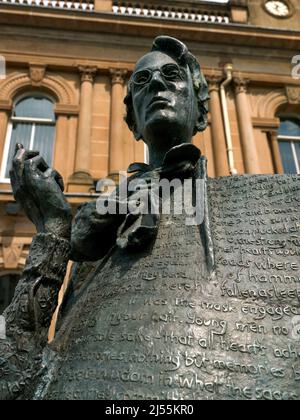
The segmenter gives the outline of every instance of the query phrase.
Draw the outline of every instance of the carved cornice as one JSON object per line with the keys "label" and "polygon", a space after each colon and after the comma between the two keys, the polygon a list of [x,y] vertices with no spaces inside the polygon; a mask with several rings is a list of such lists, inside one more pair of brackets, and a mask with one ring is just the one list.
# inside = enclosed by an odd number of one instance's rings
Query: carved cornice
{"label": "carved cornice", "polygon": [[272,131],[277,132],[278,129],[280,125],[280,120],[277,118],[261,118],[253,117],[252,120],[253,125],[255,128],[259,128],[265,131],[271,132]]}
{"label": "carved cornice", "polygon": [[80,111],[78,105],[63,105],[57,104],[55,108],[55,114],[58,115],[78,115]]}
{"label": "carved cornice", "polygon": [[116,69],[110,68],[111,81],[112,85],[117,84],[121,84],[123,85],[125,81],[125,77],[127,73],[127,70],[125,69]]}
{"label": "carved cornice", "polygon": [[[112,13],[76,13],[76,20],[73,13],[64,13],[60,10],[52,9],[50,14],[48,8],[38,7],[32,7],[24,8],[15,2],[8,5],[1,5],[0,24],[14,26],[15,34],[27,27],[31,28],[45,28],[49,31],[51,25],[52,36],[58,39],[61,28],[77,33],[79,38],[84,32],[96,34],[111,33],[115,36],[126,34],[126,37],[140,37],[142,33],[149,38],[155,37],[159,33],[167,31],[169,36],[173,36],[185,40],[185,42],[197,40],[198,43],[204,42],[208,44],[220,42],[233,46],[239,46],[243,52],[246,43],[248,47],[255,46],[261,48],[289,50],[294,52],[300,49],[300,33],[295,30],[283,29],[279,31],[275,28],[258,27],[254,25],[244,25],[243,30],[237,25],[218,25],[218,30],[207,24],[186,24],[185,20],[178,19],[174,25],[173,19],[163,25],[161,19],[147,19],[136,16],[123,15],[121,19]],[[197,7],[201,5],[205,9],[214,7],[220,10],[222,3],[198,2]],[[225,9],[231,3],[225,3]],[[138,19],[139,24],[135,24]]]}
{"label": "carved cornice", "polygon": [[234,83],[235,88],[235,92],[236,94],[245,93],[247,92],[247,88],[250,82],[250,79],[248,79],[240,77],[234,77],[233,81]]}
{"label": "carved cornice", "polygon": [[94,83],[95,78],[97,73],[97,67],[85,66],[79,66],[79,70],[81,77],[81,82],[86,82]]}

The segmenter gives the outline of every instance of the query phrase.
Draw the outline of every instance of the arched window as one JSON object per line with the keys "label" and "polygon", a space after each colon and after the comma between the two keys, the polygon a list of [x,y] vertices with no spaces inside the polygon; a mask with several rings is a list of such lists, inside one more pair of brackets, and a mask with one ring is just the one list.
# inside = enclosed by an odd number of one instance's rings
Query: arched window
{"label": "arched window", "polygon": [[278,134],[278,138],[284,171],[285,173],[294,174],[300,174],[300,119],[281,117],[281,122]]}
{"label": "arched window", "polygon": [[11,302],[13,298],[15,289],[18,282],[20,278],[20,275],[16,274],[10,274],[6,275],[0,276],[0,316],[3,312]]}
{"label": "arched window", "polygon": [[6,182],[9,178],[9,172],[16,145],[18,143],[22,143],[26,149],[35,150],[39,151],[49,165],[52,164],[54,140],[55,134],[55,124],[54,103],[47,97],[39,95],[31,95],[18,100],[14,105],[13,112],[8,128],[2,161],[0,177],[2,181]]}

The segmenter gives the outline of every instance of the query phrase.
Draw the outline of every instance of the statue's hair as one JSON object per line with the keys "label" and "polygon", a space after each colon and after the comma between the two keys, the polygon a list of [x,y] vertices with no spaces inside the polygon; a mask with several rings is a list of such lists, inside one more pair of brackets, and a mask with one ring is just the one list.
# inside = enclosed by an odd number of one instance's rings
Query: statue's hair
{"label": "statue's hair", "polygon": [[[208,86],[204,76],[201,71],[200,66],[196,58],[190,52],[185,44],[174,38],[167,36],[159,36],[154,40],[151,52],[158,51],[166,54],[173,58],[181,66],[189,68],[192,78],[194,90],[197,101],[199,113],[199,118],[195,125],[194,134],[198,131],[204,131],[207,126],[208,100],[209,99]],[[128,86],[128,91],[124,101],[127,111],[125,120],[130,130],[136,134],[136,128],[132,98],[132,83],[130,79]]]}

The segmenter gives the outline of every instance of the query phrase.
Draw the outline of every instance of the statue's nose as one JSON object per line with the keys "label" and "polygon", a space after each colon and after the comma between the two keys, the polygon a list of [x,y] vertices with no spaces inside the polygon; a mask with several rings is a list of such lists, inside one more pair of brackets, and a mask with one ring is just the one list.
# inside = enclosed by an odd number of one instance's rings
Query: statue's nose
{"label": "statue's nose", "polygon": [[167,88],[166,85],[165,81],[159,70],[157,70],[153,72],[149,85],[149,90],[163,90]]}

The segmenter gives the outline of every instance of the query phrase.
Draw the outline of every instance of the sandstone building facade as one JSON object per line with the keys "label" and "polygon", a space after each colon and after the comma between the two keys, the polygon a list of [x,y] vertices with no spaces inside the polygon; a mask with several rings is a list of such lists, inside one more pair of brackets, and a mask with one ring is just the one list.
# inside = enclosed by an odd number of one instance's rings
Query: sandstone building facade
{"label": "sandstone building facade", "polygon": [[154,37],[163,34],[177,37],[184,41],[198,58],[208,81],[211,99],[208,130],[193,139],[209,160],[209,175],[213,177],[238,174],[281,173],[285,172],[300,173],[300,4],[298,0],[230,0],[224,3],[194,0],[122,0],[0,0],[0,313],[8,303],[19,275],[25,263],[34,228],[13,200],[8,177],[10,163],[15,143],[20,141],[27,147],[39,149],[48,162],[62,174],[66,185],[66,195],[75,210],[80,202],[96,199],[95,184],[99,179],[109,176],[115,178],[119,170],[125,170],[132,161],[143,162],[148,157],[143,144],[134,140],[124,121],[123,99],[127,83],[137,59],[148,50]]}

